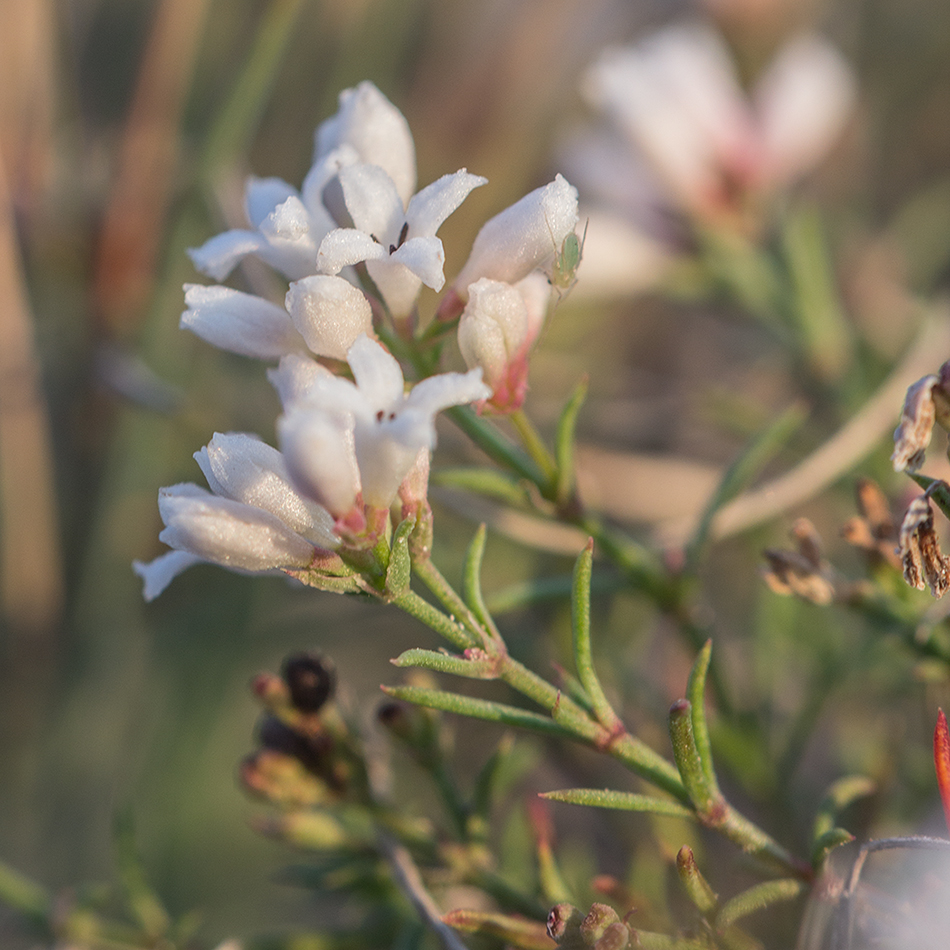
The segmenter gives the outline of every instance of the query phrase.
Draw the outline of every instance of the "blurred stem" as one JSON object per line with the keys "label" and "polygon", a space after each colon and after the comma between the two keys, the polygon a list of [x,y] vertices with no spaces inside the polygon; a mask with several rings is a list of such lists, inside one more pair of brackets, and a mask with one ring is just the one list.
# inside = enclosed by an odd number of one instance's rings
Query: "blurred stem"
{"label": "blurred stem", "polygon": [[539,487],[544,484],[545,476],[535,461],[516,446],[493,423],[479,415],[469,406],[457,406],[448,408],[445,412],[473,442],[497,463]]}
{"label": "blurred stem", "polygon": [[223,167],[230,165],[236,155],[245,152],[250,139],[256,129],[268,100],[288,44],[293,35],[297,19],[306,0],[272,0],[257,31],[255,44],[235,85],[231,96],[209,134],[203,150],[199,175],[203,181],[213,181]]}

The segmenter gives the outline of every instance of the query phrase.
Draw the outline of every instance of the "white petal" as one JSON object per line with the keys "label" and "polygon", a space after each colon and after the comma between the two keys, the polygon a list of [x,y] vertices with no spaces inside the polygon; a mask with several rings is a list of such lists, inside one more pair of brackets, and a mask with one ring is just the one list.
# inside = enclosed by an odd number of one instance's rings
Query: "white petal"
{"label": "white petal", "polygon": [[258,254],[268,243],[257,231],[235,229],[224,232],[209,239],[199,248],[190,248],[187,252],[195,267],[201,272],[217,280],[224,280],[242,259],[250,254]]}
{"label": "white petal", "polygon": [[470,303],[463,314],[458,326],[457,341],[462,357],[469,368],[481,367],[488,383],[494,389],[501,379],[508,364],[508,352],[501,327],[494,321],[469,310]]}
{"label": "white petal", "polygon": [[427,412],[432,418],[438,412],[451,406],[469,403],[491,397],[491,390],[482,380],[482,373],[480,369],[473,369],[466,373],[443,373],[424,379],[413,388],[406,400],[406,408]]}
{"label": "white petal", "polygon": [[388,251],[390,244],[397,244],[405,216],[405,207],[393,181],[383,168],[375,165],[359,164],[341,168],[338,178],[343,191],[346,208],[356,228],[372,236]]}
{"label": "white petal", "polygon": [[307,397],[319,377],[333,375],[326,368],[308,357],[297,354],[291,354],[281,358],[278,368],[267,371],[269,381],[276,390],[280,398],[282,406],[286,409],[290,403],[301,400]]}
{"label": "white petal", "polygon": [[150,601],[160,595],[173,579],[188,568],[199,563],[203,563],[203,559],[184,551],[173,550],[159,556],[147,563],[136,560],[132,563],[133,570],[143,581],[143,597],[145,601]]}
{"label": "white petal", "polygon": [[336,516],[342,516],[351,510],[360,487],[360,481],[354,455],[352,429],[349,420],[334,413],[322,411],[312,406],[296,406],[278,420],[278,433],[283,454],[291,477],[299,490]]}
{"label": "white petal", "polygon": [[410,418],[380,425],[357,423],[355,431],[355,449],[359,467],[364,503],[379,508],[388,507],[396,497],[400,484],[409,472],[413,465],[420,449],[428,447],[434,440],[434,429],[431,417],[421,414],[410,414]]}
{"label": "white petal", "polygon": [[294,327],[290,317],[285,310],[259,297],[220,286],[193,285],[185,285],[185,301],[188,308],[181,316],[180,325],[190,330],[203,339],[224,350],[262,359],[276,359],[286,354],[304,349],[304,340]]}
{"label": "white petal", "polygon": [[381,344],[362,335],[355,341],[348,354],[347,358],[360,394],[366,402],[369,414],[374,415],[380,412],[388,413],[396,409],[402,404],[404,392],[404,378],[398,362]]}
{"label": "white petal", "polygon": [[281,179],[272,177],[268,178],[250,177],[246,185],[245,194],[245,211],[250,224],[255,228],[259,228],[263,221],[281,204],[292,196],[298,196],[297,190]]}
{"label": "white petal", "polygon": [[415,274],[424,283],[436,291],[440,290],[444,284],[443,268],[445,259],[444,248],[440,239],[433,236],[412,237],[399,247],[390,257],[392,261],[400,263]]}
{"label": "white petal", "polygon": [[422,280],[407,267],[395,260],[395,254],[386,259],[366,261],[366,268],[384,302],[394,318],[399,319],[409,316],[415,306],[422,287]]}
{"label": "white petal", "polygon": [[[259,253],[260,257],[291,280],[299,279],[316,271],[317,241],[311,231],[311,220],[306,208],[300,198],[294,195],[276,207],[274,211],[263,220],[260,226],[261,233],[267,243]],[[322,234],[315,237],[322,238]]]}
{"label": "white petal", "polygon": [[408,233],[410,237],[434,236],[445,219],[455,211],[473,189],[488,183],[486,178],[468,173],[466,169],[462,169],[455,173],[445,175],[421,190],[410,199],[406,212],[405,218],[409,225]]}
{"label": "white petal", "polygon": [[310,500],[302,498],[291,485],[284,460],[280,452],[257,438],[243,433],[216,433],[209,444],[197,453],[195,457],[215,494],[270,512],[294,531],[320,547],[333,549],[338,543],[332,531],[333,520],[327,511]]}
{"label": "white petal", "polygon": [[345,267],[364,261],[388,258],[388,250],[363,231],[347,228],[341,228],[330,232],[321,242],[317,256],[317,266],[320,273],[335,276]]}
{"label": "white petal", "polygon": [[232,500],[211,495],[192,485],[180,485],[162,489],[159,494],[159,509],[166,527],[159,536],[163,542],[176,549],[186,551],[198,557],[226,567],[257,572],[285,567],[303,567],[312,562],[314,547],[270,513]]}
{"label": "white petal", "polygon": [[359,335],[372,333],[372,309],[364,294],[341,277],[319,275],[305,278],[291,284],[285,300],[286,307],[295,325],[311,350],[317,355],[345,360],[347,352]]}
{"label": "white petal", "polygon": [[339,112],[319,126],[316,133],[315,151],[318,158],[340,145],[347,144],[356,148],[362,162],[377,165],[385,169],[394,182],[404,204],[408,201],[416,187],[416,169],[414,144],[408,124],[400,111],[370,82],[364,81],[355,88],[341,91]]}
{"label": "white petal", "polygon": [[[528,345],[532,345],[540,333],[546,319],[552,296],[552,289],[550,281],[542,271],[534,271],[514,285],[523,299],[527,315],[527,325],[525,335],[525,339]],[[586,255],[586,238],[584,252]]]}
{"label": "white petal", "polygon": [[818,163],[834,142],[854,106],[857,89],[853,72],[838,52],[818,37],[802,36],[785,46],[756,87],[754,98],[760,120],[770,177],[776,184],[786,184]]}
{"label": "white petal", "polygon": [[577,190],[558,174],[554,181],[532,192],[487,222],[476,236],[469,259],[453,286],[461,297],[465,298],[468,286],[483,276],[508,283],[516,283],[559,250],[564,239],[577,223]]}

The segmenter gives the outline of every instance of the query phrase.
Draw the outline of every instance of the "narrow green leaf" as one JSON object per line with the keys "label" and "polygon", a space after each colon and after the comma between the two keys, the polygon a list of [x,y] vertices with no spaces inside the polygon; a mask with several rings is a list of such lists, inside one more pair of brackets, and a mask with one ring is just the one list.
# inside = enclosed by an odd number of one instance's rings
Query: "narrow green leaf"
{"label": "narrow green leaf", "polygon": [[674,759],[684,786],[693,805],[700,816],[708,818],[724,809],[724,802],[717,788],[709,782],[705,769],[697,748],[693,731],[691,703],[687,700],[679,700],[672,705],[669,714],[669,723]]}
{"label": "narrow green leaf", "polygon": [[447,640],[457,648],[464,650],[475,646],[475,640],[463,625],[415,593],[410,587],[392,601],[395,605],[428,626]]}
{"label": "narrow green leaf", "polygon": [[483,820],[487,826],[490,817],[491,811],[505,765],[512,755],[515,745],[515,740],[513,734],[507,733],[502,736],[495,749],[479,773],[474,784],[472,803],[473,812]]}
{"label": "narrow green leaf", "polygon": [[950,486],[944,481],[928,477],[919,473],[907,473],[916,484],[927,492],[930,498],[947,518],[950,519]]}
{"label": "narrow green leaf", "polygon": [[541,470],[529,456],[510,441],[494,424],[480,416],[468,406],[456,406],[446,410],[446,413],[466,435],[498,464],[540,487],[545,486],[545,477]]}
{"label": "narrow green leaf", "polygon": [[390,596],[397,597],[404,593],[409,588],[411,576],[411,559],[409,547],[409,538],[416,524],[410,519],[405,519],[397,527],[393,535],[389,560],[386,577],[386,591]]}
{"label": "narrow green leaf", "polygon": [[843,828],[835,827],[820,835],[813,843],[811,854],[812,866],[819,869],[829,853],[835,848],[849,843],[854,840],[855,836]]}
{"label": "narrow green leaf", "polygon": [[695,820],[695,812],[675,802],[647,795],[609,790],[576,788],[540,793],[540,797],[555,801],[592,807],[652,813],[660,815]]}
{"label": "narrow green leaf", "polygon": [[677,872],[690,900],[705,917],[711,915],[718,905],[718,897],[699,869],[692,849],[684,845],[677,854],[676,859]]}
{"label": "narrow green leaf", "polygon": [[585,376],[576,386],[561,413],[558,423],[555,438],[555,458],[557,470],[556,499],[559,505],[565,505],[572,498],[575,488],[574,449],[577,418],[586,398],[589,386],[589,379]]}
{"label": "narrow green leaf", "polygon": [[613,734],[623,728],[618,716],[607,700],[593,664],[590,625],[590,585],[592,572],[593,540],[590,539],[576,561],[572,594],[572,619],[575,663],[581,684],[590,701],[599,722]]}
{"label": "narrow green leaf", "polygon": [[136,921],[150,937],[159,938],[166,934],[170,925],[170,919],[155,891],[147,882],[141,859],[136,847],[131,813],[126,809],[115,818],[115,845],[119,879],[124,892],[127,907]]}
{"label": "narrow green leaf", "polygon": [[463,574],[463,595],[466,603],[483,626],[497,635],[497,630],[485,603],[481,587],[481,567],[484,554],[486,538],[486,527],[484,523],[478,528],[469,547],[466,557]]}
{"label": "narrow green leaf", "polygon": [[438,485],[467,491],[500,501],[515,507],[524,507],[528,499],[522,481],[510,474],[486,467],[459,467],[440,469],[433,472],[430,477],[431,483]]}
{"label": "narrow green leaf", "polygon": [[421,687],[404,686],[400,687],[382,686],[383,690],[387,695],[423,706],[474,718],[532,730],[548,735],[568,739],[576,739],[575,733],[548,717],[529,711],[499,703],[462,696],[454,693]]}
{"label": "narrow green leaf", "polygon": [[687,698],[690,703],[694,741],[709,787],[719,791],[713,763],[710,736],[705,711],[705,685],[711,659],[712,643],[710,638],[706,643],[698,655],[690,674],[687,687]]}
{"label": "narrow green leaf", "polygon": [[776,903],[794,900],[802,893],[806,885],[803,881],[790,878],[784,878],[766,882],[756,885],[725,902],[717,916],[716,925],[723,930],[745,916]]}
{"label": "narrow green leaf", "polygon": [[409,667],[426,669],[474,679],[496,679],[498,675],[498,660],[475,647],[466,651],[466,656],[462,657],[439,651],[434,651],[418,648],[405,651],[397,658],[392,660],[393,665],[402,668]]}
{"label": "narrow green leaf", "polygon": [[782,233],[784,253],[793,293],[789,300],[792,311],[791,316],[799,338],[799,344],[813,371],[820,379],[831,380],[839,378],[849,362],[851,354],[851,333],[842,309],[821,220],[815,208],[800,207],[786,218]]}
{"label": "narrow green leaf", "polygon": [[705,508],[695,532],[686,549],[687,572],[695,570],[708,544],[710,530],[714,519],[719,510],[734,498],[749,485],[802,424],[807,416],[807,411],[803,404],[797,403],[788,408],[781,416],[748,444],[726,471]]}

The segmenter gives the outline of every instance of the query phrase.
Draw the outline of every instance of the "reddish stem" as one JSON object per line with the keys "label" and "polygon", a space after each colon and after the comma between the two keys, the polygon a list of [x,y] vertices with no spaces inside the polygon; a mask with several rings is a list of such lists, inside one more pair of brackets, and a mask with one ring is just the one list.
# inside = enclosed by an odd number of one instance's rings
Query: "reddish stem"
{"label": "reddish stem", "polygon": [[938,709],[938,716],[934,734],[934,759],[938,786],[943,806],[945,819],[950,832],[950,730],[948,726],[947,719],[942,709]]}

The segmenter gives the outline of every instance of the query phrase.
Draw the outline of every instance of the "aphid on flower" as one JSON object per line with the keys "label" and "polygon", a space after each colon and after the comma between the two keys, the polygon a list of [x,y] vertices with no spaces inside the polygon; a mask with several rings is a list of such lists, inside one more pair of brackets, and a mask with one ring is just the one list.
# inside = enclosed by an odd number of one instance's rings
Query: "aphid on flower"
{"label": "aphid on flower", "polygon": [[545,218],[555,251],[553,262],[548,278],[552,286],[558,293],[559,300],[566,296],[573,288],[577,281],[576,272],[582,260],[584,244],[586,240],[587,228],[589,222],[585,223],[585,228],[580,241],[574,231],[566,235],[559,251],[550,225]]}

